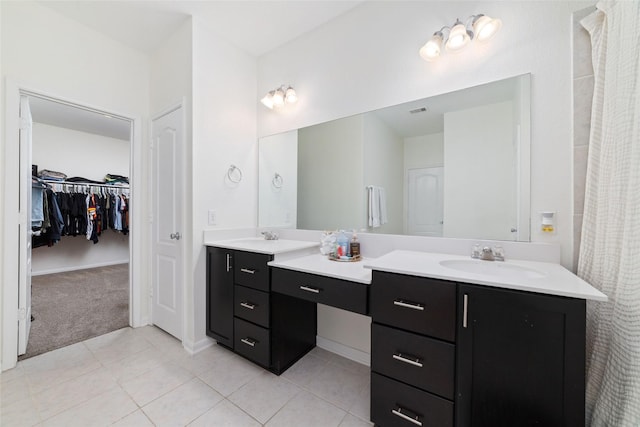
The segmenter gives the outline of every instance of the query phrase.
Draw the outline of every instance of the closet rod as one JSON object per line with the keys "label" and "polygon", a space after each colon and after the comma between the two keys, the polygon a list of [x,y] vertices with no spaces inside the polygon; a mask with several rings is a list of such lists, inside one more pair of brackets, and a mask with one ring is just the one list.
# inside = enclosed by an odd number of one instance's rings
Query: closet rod
{"label": "closet rod", "polygon": [[114,189],[130,189],[129,185],[118,185],[103,183],[78,182],[72,181],[62,181],[56,180],[40,179],[40,181],[50,184],[63,184],[68,185],[89,186],[93,186],[109,188]]}

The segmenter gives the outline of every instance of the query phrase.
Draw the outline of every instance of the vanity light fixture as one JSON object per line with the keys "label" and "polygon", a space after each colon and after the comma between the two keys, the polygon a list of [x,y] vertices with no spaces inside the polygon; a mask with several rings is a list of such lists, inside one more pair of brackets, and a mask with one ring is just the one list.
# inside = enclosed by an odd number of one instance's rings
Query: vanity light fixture
{"label": "vanity light fixture", "polygon": [[283,85],[278,88],[268,92],[261,100],[262,104],[266,106],[267,108],[272,109],[275,107],[279,108],[286,104],[290,104],[295,103],[298,99],[297,95],[295,91],[292,86],[288,85]]}
{"label": "vanity light fixture", "polygon": [[502,23],[500,19],[496,19],[482,14],[477,15],[473,15],[466,19],[465,24],[457,18],[452,27],[446,26],[435,32],[433,35],[419,51],[420,56],[427,61],[433,61],[440,57],[444,45],[447,51],[454,53],[463,50],[474,38],[480,42],[488,41],[501,27]]}

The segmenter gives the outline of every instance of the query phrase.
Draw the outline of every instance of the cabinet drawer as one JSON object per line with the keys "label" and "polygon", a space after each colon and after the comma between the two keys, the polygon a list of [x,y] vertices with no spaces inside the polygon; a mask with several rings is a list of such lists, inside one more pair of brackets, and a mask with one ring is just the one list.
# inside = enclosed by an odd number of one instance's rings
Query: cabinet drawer
{"label": "cabinet drawer", "polygon": [[234,279],[235,283],[241,285],[268,292],[269,290],[269,270],[267,263],[273,258],[269,255],[238,251],[236,251],[234,262]]}
{"label": "cabinet drawer", "polygon": [[436,396],[411,386],[407,385],[372,372],[371,377],[371,421],[377,425],[386,427],[395,426],[413,427],[417,426],[428,427],[453,427],[454,411],[453,402]]}
{"label": "cabinet drawer", "polygon": [[269,328],[269,293],[260,291],[242,286],[236,284],[234,295],[234,314],[238,317],[260,325],[266,328]]}
{"label": "cabinet drawer", "polygon": [[236,317],[234,320],[234,350],[238,353],[264,367],[269,367],[270,363],[270,334],[269,330],[245,321]]}
{"label": "cabinet drawer", "polygon": [[368,285],[350,281],[343,280],[312,274],[278,268],[273,268],[272,275],[272,290],[290,296],[343,309],[362,314],[367,314],[367,299]]}
{"label": "cabinet drawer", "polygon": [[453,342],[455,341],[456,297],[456,286],[454,282],[376,271],[374,271],[371,287],[371,314],[374,322],[381,323]]}
{"label": "cabinet drawer", "polygon": [[422,389],[453,400],[454,396],[455,345],[412,333],[380,325],[373,323],[372,327],[371,340],[371,369],[380,373]]}

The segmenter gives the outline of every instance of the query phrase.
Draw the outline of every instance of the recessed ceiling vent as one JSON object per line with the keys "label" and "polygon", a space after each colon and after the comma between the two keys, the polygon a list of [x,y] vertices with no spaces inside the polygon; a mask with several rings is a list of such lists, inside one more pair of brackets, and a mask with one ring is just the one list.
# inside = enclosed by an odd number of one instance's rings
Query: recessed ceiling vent
{"label": "recessed ceiling vent", "polygon": [[426,112],[428,111],[428,108],[426,107],[422,107],[418,108],[410,110],[409,111],[410,114],[416,114]]}

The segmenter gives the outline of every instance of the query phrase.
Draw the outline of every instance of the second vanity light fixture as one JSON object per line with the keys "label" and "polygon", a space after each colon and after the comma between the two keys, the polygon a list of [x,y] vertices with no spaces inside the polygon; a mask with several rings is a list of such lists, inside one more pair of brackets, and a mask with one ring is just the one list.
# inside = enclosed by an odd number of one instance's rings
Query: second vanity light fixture
{"label": "second vanity light fixture", "polygon": [[261,99],[261,103],[270,109],[281,107],[287,104],[291,104],[296,102],[298,98],[296,93],[292,86],[288,85],[283,85],[278,88],[269,92]]}
{"label": "second vanity light fixture", "polygon": [[481,42],[489,40],[501,27],[503,21],[481,14],[469,16],[464,23],[458,18],[452,27],[446,26],[435,32],[425,45],[420,49],[419,53],[422,58],[428,61],[433,61],[440,57],[443,45],[447,51],[454,52],[458,52],[468,45],[471,41],[475,39]]}

